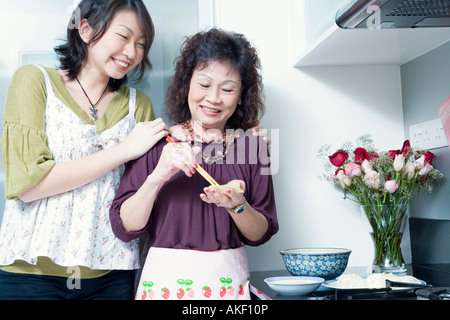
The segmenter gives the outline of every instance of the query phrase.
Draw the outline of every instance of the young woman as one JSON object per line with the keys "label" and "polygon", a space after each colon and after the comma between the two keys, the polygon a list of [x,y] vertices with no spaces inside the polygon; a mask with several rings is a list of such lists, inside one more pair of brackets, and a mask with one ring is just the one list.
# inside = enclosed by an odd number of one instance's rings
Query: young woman
{"label": "young woman", "polygon": [[[258,71],[260,64],[256,51],[242,35],[215,29],[190,37],[185,43],[167,94],[168,115],[177,125],[171,128],[171,135],[176,143],[167,143],[164,139],[142,157],[128,164],[111,209],[111,224],[116,236],[125,241],[131,241],[145,234],[149,235],[150,247],[137,292],[136,299],[251,299],[251,291],[261,298],[266,297],[250,286],[248,265],[244,244],[255,246],[265,243],[278,231],[275,202],[271,176],[266,173],[269,166],[267,160],[267,144],[264,139],[244,132],[252,126],[264,110],[261,79]],[[223,188],[212,185],[197,172],[196,163],[200,164]]]}
{"label": "young woman", "polygon": [[7,198],[0,236],[0,299],[131,299],[134,295],[134,269],[138,269],[139,249],[137,241],[123,242],[115,237],[110,228],[109,210],[124,169],[123,164],[144,154],[169,132],[166,124],[160,119],[155,120],[150,99],[141,92],[126,86],[128,72],[136,68],[141,74],[152,66],[147,56],[154,38],[153,22],[141,0],[82,0],[78,7],[76,28],[68,28],[67,42],[55,49],[60,58],[61,69],[27,66],[21,67],[15,74],[8,92],[1,144],[6,177],[5,185]]}

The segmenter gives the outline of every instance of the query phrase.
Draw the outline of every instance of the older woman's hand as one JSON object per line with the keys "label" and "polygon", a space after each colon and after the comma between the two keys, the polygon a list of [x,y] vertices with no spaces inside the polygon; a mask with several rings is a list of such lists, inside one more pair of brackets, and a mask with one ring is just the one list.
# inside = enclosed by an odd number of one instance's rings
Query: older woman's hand
{"label": "older woman's hand", "polygon": [[[211,187],[204,188],[204,192],[200,196],[203,201],[227,208],[233,208],[237,206],[242,204],[245,200],[243,196],[243,192],[241,193],[236,192],[233,188],[225,188],[224,191],[213,185],[209,186]],[[245,182],[241,180],[233,180],[226,184],[228,185],[240,189],[245,192]]]}
{"label": "older woman's hand", "polygon": [[158,163],[153,172],[154,176],[162,180],[166,181],[168,180],[179,171],[183,171],[186,175],[190,177],[196,172],[195,169],[196,162],[195,161],[195,149],[191,148],[187,143],[179,143],[169,143],[164,147]]}

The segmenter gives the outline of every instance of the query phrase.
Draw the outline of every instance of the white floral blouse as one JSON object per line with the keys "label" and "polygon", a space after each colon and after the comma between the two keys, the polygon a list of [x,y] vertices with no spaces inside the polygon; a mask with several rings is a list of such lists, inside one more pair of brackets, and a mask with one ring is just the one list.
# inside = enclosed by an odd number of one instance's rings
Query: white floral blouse
{"label": "white floral blouse", "polygon": [[[116,238],[111,229],[109,217],[109,210],[124,169],[122,165],[106,175],[77,189],[57,195],[28,203],[17,200],[7,200],[0,235],[0,265],[10,265],[16,260],[23,260],[34,265],[40,256],[47,256],[55,263],[62,266],[85,266],[92,269],[108,270],[115,269],[135,269],[139,267],[139,248],[138,241],[124,242]],[[49,148],[56,162],[61,162],[83,157],[113,146],[123,141],[137,123],[134,117],[136,101],[136,91],[130,87],[129,114],[113,127],[98,134],[96,126],[83,123],[72,110],[62,103],[54,94],[49,76],[44,68],[40,67],[45,77],[47,94],[46,117],[46,130]]]}

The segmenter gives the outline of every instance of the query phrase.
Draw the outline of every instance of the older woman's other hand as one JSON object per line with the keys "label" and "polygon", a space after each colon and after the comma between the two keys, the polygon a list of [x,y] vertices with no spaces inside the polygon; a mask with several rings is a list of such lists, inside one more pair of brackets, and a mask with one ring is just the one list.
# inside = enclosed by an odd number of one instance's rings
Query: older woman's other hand
{"label": "older woman's other hand", "polygon": [[[214,204],[228,208],[233,208],[241,204],[245,201],[243,195],[243,193],[235,191],[233,188],[219,188],[216,186],[212,185],[204,189],[204,192],[200,196],[202,200],[208,203]],[[232,186],[241,190],[245,192],[245,182],[241,180],[233,180],[226,184],[228,186]]]}

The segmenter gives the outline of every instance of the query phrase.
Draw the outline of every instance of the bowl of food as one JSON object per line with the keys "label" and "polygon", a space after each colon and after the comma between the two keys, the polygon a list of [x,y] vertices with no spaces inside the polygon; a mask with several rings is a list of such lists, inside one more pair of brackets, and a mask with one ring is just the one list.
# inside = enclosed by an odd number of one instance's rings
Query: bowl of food
{"label": "bowl of food", "polygon": [[305,276],[320,277],[327,280],[336,278],[344,272],[347,266],[351,250],[342,248],[298,248],[294,249],[289,249],[280,251],[284,263],[287,270],[294,276]]}
{"label": "bowl of food", "polygon": [[325,279],[318,277],[292,276],[283,276],[281,277],[271,277],[264,280],[270,288],[282,295],[298,295],[302,296],[307,295],[312,292],[319,288]]}

